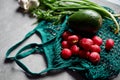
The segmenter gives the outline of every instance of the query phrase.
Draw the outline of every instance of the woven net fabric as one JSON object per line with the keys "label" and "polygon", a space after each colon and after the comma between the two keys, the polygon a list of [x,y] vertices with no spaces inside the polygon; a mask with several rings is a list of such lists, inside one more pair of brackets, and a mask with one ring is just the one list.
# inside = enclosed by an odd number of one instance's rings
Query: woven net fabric
{"label": "woven net fabric", "polygon": [[[37,44],[37,50],[35,46],[31,51],[39,50],[37,51],[42,52],[44,52],[45,55],[47,60],[47,65],[48,65],[46,70],[42,72],[46,72],[54,70],[58,70],[67,69],[80,71],[80,75],[82,75],[86,77],[86,79],[93,80],[98,80],[103,79],[101,80],[107,79],[111,77],[119,74],[120,70],[120,35],[118,34],[114,34],[112,30],[113,30],[114,22],[109,19],[103,19],[103,23],[101,29],[95,34],[97,35],[103,39],[103,43],[105,43],[105,42],[108,38],[112,38],[115,42],[115,44],[113,48],[108,52],[105,49],[105,44],[102,44],[101,46],[101,50],[100,54],[101,58],[100,62],[97,64],[93,64],[89,61],[85,59],[79,58],[81,57],[74,56],[69,59],[66,60],[62,58],[60,54],[62,49],[61,44],[62,39],[62,35],[64,31],[70,30],[68,25],[67,24],[67,23],[68,15],[63,22],[62,24],[54,25],[50,22],[44,21],[40,22],[40,23],[34,30],[31,34],[33,34],[35,31],[41,38],[43,43],[47,43],[43,45],[41,45]],[[22,62],[19,62],[19,58],[23,58],[31,54],[29,50],[29,53],[25,54],[18,54],[15,56],[15,60],[19,66],[25,70],[27,72],[31,74],[36,74],[31,72],[22,64]],[[26,45],[25,47],[18,52],[21,52],[26,48],[28,47]],[[113,12],[112,10],[108,8],[108,9],[112,14]],[[30,48],[34,46],[32,43],[29,47]],[[119,22],[119,19],[118,20]]]}
{"label": "woven net fabric", "polygon": [[[69,27],[67,25],[63,24],[64,26],[60,27],[62,26],[57,26],[53,27],[52,25],[51,29],[52,28],[59,33],[57,33],[57,39],[51,44],[53,45],[49,45],[46,47],[49,52],[52,53],[50,57],[51,57],[52,62],[51,64],[53,69],[60,68],[60,69],[64,68],[68,68],[69,69],[81,71],[83,75],[87,77],[87,79],[92,80],[103,79],[101,80],[109,78],[115,75],[119,74],[120,70],[120,44],[119,46],[120,42],[120,35],[118,34],[114,34],[112,30],[113,28],[111,27],[115,25],[114,24],[111,20],[107,19],[104,19],[103,21],[102,28],[98,31],[96,35],[97,35],[103,39],[103,42],[104,44],[106,39],[111,38],[115,41],[115,44],[113,48],[108,52],[105,50],[105,45],[103,44],[101,47],[101,53],[100,51],[101,61],[96,65],[95,65],[88,61],[84,59],[82,59],[78,57],[73,57],[68,60],[66,60],[62,59],[60,54],[61,52],[61,42],[62,38],[61,36],[64,31],[69,30]],[[46,38],[50,39],[50,35]],[[111,10],[110,11],[113,13]],[[53,56],[54,54],[54,58]]]}

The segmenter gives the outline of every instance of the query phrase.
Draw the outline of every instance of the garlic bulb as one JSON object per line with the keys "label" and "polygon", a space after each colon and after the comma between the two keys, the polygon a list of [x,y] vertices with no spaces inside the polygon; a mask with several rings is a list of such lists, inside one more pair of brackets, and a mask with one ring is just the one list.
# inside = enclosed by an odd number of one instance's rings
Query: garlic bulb
{"label": "garlic bulb", "polygon": [[27,0],[18,0],[18,2],[21,8],[25,9],[26,10],[29,8],[28,3],[29,5],[29,1]]}
{"label": "garlic bulb", "polygon": [[39,2],[38,0],[29,0],[29,6],[34,7],[38,7],[40,3]]}
{"label": "garlic bulb", "polygon": [[38,7],[40,4],[38,0],[18,0],[18,2],[21,8],[26,9],[24,10],[28,10],[30,7]]}

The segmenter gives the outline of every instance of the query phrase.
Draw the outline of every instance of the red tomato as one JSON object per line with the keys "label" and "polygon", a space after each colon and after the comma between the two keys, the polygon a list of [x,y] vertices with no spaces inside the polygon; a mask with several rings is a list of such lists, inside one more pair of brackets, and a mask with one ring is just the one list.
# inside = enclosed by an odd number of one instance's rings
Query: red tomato
{"label": "red tomato", "polygon": [[86,58],[86,51],[82,50],[80,50],[79,53],[80,58]]}
{"label": "red tomato", "polygon": [[71,48],[71,50],[73,55],[77,55],[79,52],[79,47],[77,45],[73,45]]}
{"label": "red tomato", "polygon": [[85,58],[85,59],[89,57],[90,53],[89,51],[83,50],[79,50],[79,54],[80,58]]}
{"label": "red tomato", "polygon": [[91,52],[96,52],[100,53],[101,49],[100,46],[99,46],[95,44],[96,45],[91,45],[91,49],[90,47]]}
{"label": "red tomato", "polygon": [[70,49],[66,48],[64,48],[61,53],[61,55],[63,59],[67,59],[71,57],[72,55],[72,53]]}
{"label": "red tomato", "polygon": [[103,40],[101,40],[103,39],[98,36],[94,36],[92,39],[95,45],[96,43],[98,46],[102,45]]}
{"label": "red tomato", "polygon": [[77,44],[79,40],[79,37],[76,35],[75,35],[68,36],[68,40],[67,38],[68,43],[74,45],[72,44]]}
{"label": "red tomato", "polygon": [[[105,44],[105,48],[106,50],[110,50],[114,45],[114,40],[112,39],[107,39]],[[118,45],[119,45],[119,44],[118,43]]]}
{"label": "red tomato", "polygon": [[72,35],[72,33],[68,31],[65,31],[62,35],[63,39],[66,40],[68,39],[68,36]]}
{"label": "red tomato", "polygon": [[89,56],[89,60],[94,63],[96,63],[100,62],[100,54],[97,52],[91,52],[91,54]]}
{"label": "red tomato", "polygon": [[91,45],[93,45],[93,43],[92,39],[88,38],[82,38],[80,41],[80,46],[86,50],[90,50]]}
{"label": "red tomato", "polygon": [[69,48],[70,46],[67,41],[62,41],[61,45],[62,43],[62,48]]}
{"label": "red tomato", "polygon": [[89,57],[91,53],[88,51],[86,53],[86,58],[90,58]]}

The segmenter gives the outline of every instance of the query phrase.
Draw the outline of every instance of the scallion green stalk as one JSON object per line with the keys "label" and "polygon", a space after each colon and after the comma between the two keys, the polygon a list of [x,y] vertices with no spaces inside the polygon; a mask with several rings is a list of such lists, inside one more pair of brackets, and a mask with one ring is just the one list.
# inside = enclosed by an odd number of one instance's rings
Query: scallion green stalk
{"label": "scallion green stalk", "polygon": [[[53,20],[55,15],[55,17],[58,16],[58,17],[61,15],[67,15],[67,14],[69,15],[79,10],[80,9],[91,9],[97,11],[103,18],[107,18],[105,17],[112,19],[116,26],[115,34],[119,32],[119,25],[114,15],[112,14],[104,8],[96,3],[92,2],[88,0],[40,0],[41,2],[39,3],[42,3],[42,7],[44,7],[46,14],[44,14],[42,15],[46,17],[43,18],[47,19],[52,19],[53,16]],[[47,13],[51,15],[50,18],[48,17],[50,16],[46,16]],[[40,9],[36,10],[36,11],[40,11],[38,10]],[[35,11],[34,9],[33,11]],[[61,18],[57,18],[59,19]],[[70,13],[67,13],[68,12]]]}

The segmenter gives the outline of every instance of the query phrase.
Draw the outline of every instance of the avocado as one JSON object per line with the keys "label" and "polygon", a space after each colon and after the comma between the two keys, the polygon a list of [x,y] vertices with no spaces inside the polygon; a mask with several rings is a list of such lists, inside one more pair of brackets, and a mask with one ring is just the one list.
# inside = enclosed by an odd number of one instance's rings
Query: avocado
{"label": "avocado", "polygon": [[69,27],[74,31],[80,33],[89,33],[87,34],[92,33],[96,33],[101,27],[102,23],[102,19],[101,15],[97,12],[93,10],[89,9],[80,9],[80,10],[76,12],[69,16],[68,21],[69,22],[67,22]]}

